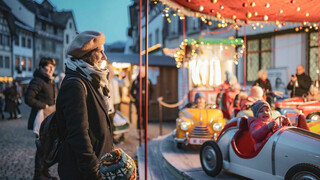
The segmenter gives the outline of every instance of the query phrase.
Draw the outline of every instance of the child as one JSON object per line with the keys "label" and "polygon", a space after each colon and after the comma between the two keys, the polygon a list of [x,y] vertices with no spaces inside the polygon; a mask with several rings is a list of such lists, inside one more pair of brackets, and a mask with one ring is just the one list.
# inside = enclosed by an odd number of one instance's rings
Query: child
{"label": "child", "polygon": [[[272,135],[277,129],[278,125],[278,120],[276,123],[274,120],[271,114],[271,109],[269,105],[266,101],[262,100],[258,100],[251,106],[252,112],[253,110],[254,117],[249,117],[248,121],[248,125],[251,132],[252,136],[255,141],[255,150],[259,149],[261,145],[263,145],[264,141],[268,139],[268,137]],[[282,126],[291,126],[291,121],[287,118],[285,118],[282,122]]]}

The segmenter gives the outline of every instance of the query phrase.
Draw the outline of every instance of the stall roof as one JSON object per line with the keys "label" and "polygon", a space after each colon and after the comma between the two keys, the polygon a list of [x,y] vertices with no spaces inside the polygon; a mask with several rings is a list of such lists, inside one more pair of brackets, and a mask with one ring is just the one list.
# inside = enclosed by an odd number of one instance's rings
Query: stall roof
{"label": "stall roof", "polygon": [[[106,54],[109,62],[128,63],[130,63],[134,65],[139,65],[140,61],[139,58],[139,54],[129,54],[117,53],[113,53],[107,52]],[[169,56],[163,55],[150,55],[150,54],[148,55],[149,59],[149,66],[176,66],[175,59]],[[144,55],[143,57],[143,62],[144,60]]]}

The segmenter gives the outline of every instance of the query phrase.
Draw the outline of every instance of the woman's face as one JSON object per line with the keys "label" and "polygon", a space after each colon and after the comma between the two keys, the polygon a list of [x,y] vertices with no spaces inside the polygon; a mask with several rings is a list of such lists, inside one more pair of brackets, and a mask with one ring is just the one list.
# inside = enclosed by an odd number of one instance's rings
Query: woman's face
{"label": "woman's face", "polygon": [[55,70],[55,66],[51,64],[49,64],[43,67],[42,68],[43,72],[44,72],[49,76],[53,76],[54,70]]}
{"label": "woman's face", "polygon": [[266,80],[268,75],[267,73],[263,73],[261,76],[261,80]]}
{"label": "woman's face", "polygon": [[99,68],[100,67],[103,61],[103,60],[107,60],[107,58],[104,52],[104,45],[100,45],[102,46],[99,46],[96,50],[92,52],[90,57],[90,61],[94,63],[92,64],[96,64]]}
{"label": "woman's face", "polygon": [[263,106],[259,111],[257,116],[259,116],[256,118],[262,119],[260,120],[266,121],[270,119],[271,117],[271,113],[270,109],[266,106]]}

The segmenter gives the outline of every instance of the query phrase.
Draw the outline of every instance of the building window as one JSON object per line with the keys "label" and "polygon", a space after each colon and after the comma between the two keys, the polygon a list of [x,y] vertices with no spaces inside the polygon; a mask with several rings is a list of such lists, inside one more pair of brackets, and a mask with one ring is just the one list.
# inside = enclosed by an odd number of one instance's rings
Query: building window
{"label": "building window", "polygon": [[32,39],[28,38],[27,43],[27,47],[30,48],[31,48],[31,40]]}
{"label": "building window", "polygon": [[32,71],[32,59],[30,58],[28,58],[28,71]]}
{"label": "building window", "polygon": [[70,22],[69,24],[69,28],[72,29],[72,23]]}
{"label": "building window", "polygon": [[5,58],[5,68],[10,68],[10,59],[7,55]]}
{"label": "building window", "polygon": [[56,53],[56,43],[54,42],[52,42],[52,52],[55,53]]}
{"label": "building window", "polygon": [[19,39],[20,41],[19,35],[15,40],[15,45],[18,46],[19,46],[20,42]]}
{"label": "building window", "polygon": [[46,23],[42,22],[42,30],[45,31],[46,31]]}
{"label": "building window", "polygon": [[22,57],[21,66],[22,66],[22,70],[25,71],[26,69],[26,57]]}
{"label": "building window", "polygon": [[10,46],[10,37],[6,35],[1,34],[0,37],[0,44],[6,46]]}
{"label": "building window", "polygon": [[24,37],[22,37],[22,47],[26,47],[26,38]]}
{"label": "building window", "polygon": [[159,36],[159,29],[156,29],[155,34],[155,44],[156,44],[160,43],[159,38],[160,34]]}
{"label": "building window", "polygon": [[3,65],[4,62],[3,61],[3,56],[0,56],[0,68],[1,68],[5,67]]}
{"label": "building window", "polygon": [[172,19],[171,23],[169,23],[169,35],[177,35],[178,33],[178,25],[179,23],[178,16],[173,16]]}
{"label": "building window", "polygon": [[58,28],[56,27],[54,27],[54,34],[57,35],[58,33]]}
{"label": "building window", "polygon": [[45,51],[46,49],[46,44],[45,40],[42,40],[42,50]]}
{"label": "building window", "polygon": [[153,43],[152,45],[152,34],[149,34],[149,40],[148,44],[149,42],[148,46],[151,47],[152,47]]}
{"label": "building window", "polygon": [[259,39],[255,39],[249,40],[247,42],[247,65],[246,63],[247,69],[247,81],[254,81],[258,78],[257,74],[260,69],[267,69],[271,67],[272,67],[272,63],[271,42],[271,38],[263,38]]}
{"label": "building window", "polygon": [[199,29],[199,19],[195,17],[187,17],[187,29],[186,31],[190,33],[193,32],[198,31]]}
{"label": "building window", "polygon": [[19,56],[15,56],[15,70],[18,71],[19,71],[20,67],[20,57]]}
{"label": "building window", "polygon": [[67,33],[66,38],[66,42],[68,45],[69,41],[69,35]]}
{"label": "building window", "polygon": [[319,71],[318,56],[318,32],[313,32],[309,34],[309,69],[309,76],[310,76],[312,80],[318,80]]}

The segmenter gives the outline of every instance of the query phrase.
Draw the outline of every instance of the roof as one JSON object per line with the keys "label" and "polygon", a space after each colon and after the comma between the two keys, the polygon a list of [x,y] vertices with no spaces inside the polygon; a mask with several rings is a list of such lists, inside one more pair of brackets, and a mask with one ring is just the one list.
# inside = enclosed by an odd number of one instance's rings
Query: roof
{"label": "roof", "polygon": [[4,11],[10,12],[11,11],[10,7],[7,6],[3,1],[4,0],[0,0],[0,9]]}
{"label": "roof", "polygon": [[[130,63],[134,65],[140,65],[139,54],[132,54],[114,53],[109,53],[107,52],[106,54],[109,62],[128,63]],[[149,66],[176,66],[175,59],[171,57],[164,55],[149,55],[148,57],[149,62]],[[144,60],[144,55],[143,57],[143,62]]]}
{"label": "roof", "polygon": [[53,18],[55,23],[60,25],[61,26],[65,28],[69,19],[72,18],[73,18],[73,14],[72,11],[62,11],[60,12],[56,12],[53,14]]}
{"label": "roof", "polygon": [[23,22],[19,20],[19,19],[15,17],[14,24],[18,27],[25,30],[32,32],[34,32],[34,29],[31,27],[27,25]]}

